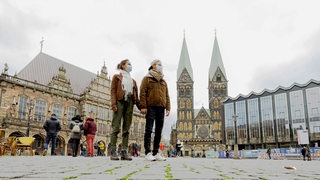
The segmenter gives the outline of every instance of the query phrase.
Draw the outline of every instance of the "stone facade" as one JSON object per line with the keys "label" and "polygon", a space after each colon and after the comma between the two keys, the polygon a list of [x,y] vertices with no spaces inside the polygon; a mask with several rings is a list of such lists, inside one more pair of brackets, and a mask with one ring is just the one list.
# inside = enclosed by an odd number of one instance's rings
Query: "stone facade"
{"label": "stone facade", "polygon": [[[0,113],[1,129],[5,129],[5,136],[15,136],[19,137],[27,135],[28,122],[30,123],[29,136],[35,137],[33,148],[36,154],[41,154],[43,150],[46,134],[42,126],[45,120],[49,118],[53,112],[56,114],[61,122],[62,128],[58,136],[56,153],[61,155],[66,154],[70,154],[71,150],[70,139],[70,131],[67,126],[72,117],[78,114],[84,118],[89,117],[93,117],[97,124],[97,132],[95,140],[97,142],[103,141],[107,148],[110,141],[112,113],[110,105],[110,87],[111,81],[104,64],[101,70],[81,94],[74,94],[72,86],[66,75],[69,70],[62,66],[57,69],[57,73],[52,78],[49,84],[42,84],[19,77],[17,75],[13,76],[8,75],[8,66],[6,66],[0,77]],[[135,108],[129,140],[130,148],[132,147],[133,143],[137,143],[141,151],[144,151],[143,146],[143,138],[145,123],[144,116]],[[121,132],[119,134],[118,146],[121,146]],[[85,137],[82,137],[81,142],[85,141]]]}

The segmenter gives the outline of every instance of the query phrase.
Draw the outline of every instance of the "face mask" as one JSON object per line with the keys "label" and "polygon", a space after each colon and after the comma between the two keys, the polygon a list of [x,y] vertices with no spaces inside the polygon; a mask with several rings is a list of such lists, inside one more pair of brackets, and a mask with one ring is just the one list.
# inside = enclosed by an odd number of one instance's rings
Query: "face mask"
{"label": "face mask", "polygon": [[132,66],[130,65],[128,65],[126,69],[126,70],[129,74],[132,70]]}
{"label": "face mask", "polygon": [[157,65],[156,67],[156,71],[157,71],[162,73],[162,69],[163,70],[161,65]]}

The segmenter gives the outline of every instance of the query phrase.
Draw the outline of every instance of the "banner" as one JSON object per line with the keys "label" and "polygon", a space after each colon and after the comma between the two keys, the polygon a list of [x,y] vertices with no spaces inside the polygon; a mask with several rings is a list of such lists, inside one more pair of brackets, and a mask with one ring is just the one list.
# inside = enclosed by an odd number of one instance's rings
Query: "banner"
{"label": "banner", "polygon": [[298,140],[298,144],[309,144],[309,141],[308,130],[297,130]]}

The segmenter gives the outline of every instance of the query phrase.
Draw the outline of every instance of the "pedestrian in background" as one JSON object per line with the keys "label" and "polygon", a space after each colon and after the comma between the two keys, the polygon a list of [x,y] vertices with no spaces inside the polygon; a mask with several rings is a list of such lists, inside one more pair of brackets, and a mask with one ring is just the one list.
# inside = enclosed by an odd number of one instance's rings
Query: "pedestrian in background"
{"label": "pedestrian in background", "polygon": [[86,137],[86,141],[88,146],[88,151],[87,156],[89,157],[93,157],[94,155],[94,140],[97,129],[96,124],[94,121],[94,119],[90,117],[88,117],[84,125],[84,133]]}
{"label": "pedestrian in background", "polygon": [[48,146],[51,140],[51,154],[52,156],[55,155],[56,144],[58,133],[61,129],[61,125],[58,119],[57,118],[56,114],[52,114],[50,118],[51,119],[46,120],[43,126],[44,130],[45,128],[46,134],[47,134],[45,143],[44,148],[43,156],[45,156],[47,154]]}
{"label": "pedestrian in background", "polygon": [[101,140],[99,143],[99,148],[100,152],[99,150],[100,153],[97,155],[101,156],[104,156],[105,148],[105,146],[103,142]]}
{"label": "pedestrian in background", "polygon": [[77,157],[80,143],[80,139],[81,139],[84,127],[83,125],[83,121],[80,116],[81,115],[76,115],[78,116],[73,117],[71,121],[68,126],[71,131],[70,137],[71,141],[72,149],[72,155],[73,157]]}
{"label": "pedestrian in background", "polygon": [[[162,64],[160,60],[153,60],[149,68],[149,72],[147,74],[142,80],[140,88],[140,102],[141,114],[146,114],[146,122],[144,139],[144,143],[146,158],[147,160],[152,161],[157,160],[162,161],[167,159],[162,157],[160,153],[158,153],[159,149],[159,145],[161,140],[162,132],[164,121],[164,115],[168,116],[170,113],[170,102],[169,93],[166,81],[162,78],[164,77]],[[150,148],[151,144],[151,134],[155,122],[155,135],[153,141],[153,148],[152,153]]]}
{"label": "pedestrian in background", "polygon": [[226,158],[229,158],[229,154],[230,156],[228,148],[225,153],[226,153]]}
{"label": "pedestrian in background", "polygon": [[267,150],[267,153],[270,160],[271,158],[271,150],[270,146]]}
{"label": "pedestrian in background", "polygon": [[301,153],[303,157],[304,162],[306,159],[306,154],[307,152],[306,147],[304,147],[301,149]]}
{"label": "pedestrian in background", "polygon": [[82,144],[81,142],[80,148],[81,152],[81,156],[86,156],[87,154],[87,144],[88,143],[84,142]]}
{"label": "pedestrian in background", "polygon": [[116,147],[118,134],[120,133],[121,120],[123,120],[122,125],[122,144],[120,153],[121,157],[121,160],[132,160],[128,153],[129,130],[131,126],[133,113],[133,109],[134,103],[139,108],[138,88],[135,80],[131,77],[130,72],[132,71],[132,67],[131,62],[127,59],[120,61],[117,67],[119,73],[114,75],[112,79],[111,86],[111,102],[113,113],[112,126],[112,130],[110,143],[111,147],[111,153],[110,160],[119,160],[117,153]]}
{"label": "pedestrian in background", "polygon": [[311,161],[311,152],[309,147],[307,145],[306,150],[306,156],[308,161]]}

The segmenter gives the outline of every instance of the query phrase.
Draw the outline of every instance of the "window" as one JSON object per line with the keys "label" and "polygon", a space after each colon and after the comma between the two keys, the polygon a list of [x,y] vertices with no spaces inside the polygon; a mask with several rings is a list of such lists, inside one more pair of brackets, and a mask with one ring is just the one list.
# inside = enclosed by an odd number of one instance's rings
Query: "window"
{"label": "window", "polygon": [[312,87],[314,88],[310,88],[306,89],[306,90],[307,110],[309,115],[309,123],[310,135],[312,136],[316,135],[313,133],[319,133],[320,131],[319,120],[320,122],[320,112],[319,114],[320,106],[320,87]]}
{"label": "window", "polygon": [[107,120],[107,109],[106,109],[103,107],[98,107],[98,119],[105,120]]}
{"label": "window", "polygon": [[78,110],[74,107],[68,107],[68,121],[71,121],[72,118],[76,116],[76,111]]}
{"label": "window", "polygon": [[60,120],[62,120],[63,106],[60,104],[56,104],[58,103],[54,104],[53,105],[53,109],[52,113],[55,114],[56,114],[57,118]]}
{"label": "window", "polygon": [[27,97],[23,96],[20,96],[19,99],[19,104],[18,102],[19,107],[18,114],[18,119],[21,120],[25,120],[27,119],[26,115],[28,110],[27,109]]}
{"label": "window", "polygon": [[273,129],[274,131],[273,122],[273,115],[272,104],[272,100],[271,96],[265,96],[260,98],[261,108],[261,113],[263,136],[266,141],[267,137],[273,136],[274,134]]}
{"label": "window", "polygon": [[47,102],[43,100],[36,100],[34,110],[34,121],[39,121],[43,122],[45,120],[46,114],[46,110]]}

